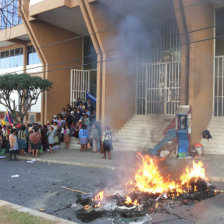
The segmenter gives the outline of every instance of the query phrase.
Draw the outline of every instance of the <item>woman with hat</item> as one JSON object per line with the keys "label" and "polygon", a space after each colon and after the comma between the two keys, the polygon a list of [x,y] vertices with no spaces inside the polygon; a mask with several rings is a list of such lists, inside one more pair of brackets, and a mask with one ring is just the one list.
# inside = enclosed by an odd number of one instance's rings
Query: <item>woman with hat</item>
{"label": "woman with hat", "polygon": [[26,149],[27,145],[27,140],[28,134],[27,134],[25,125],[22,125],[20,128],[19,132],[18,133],[18,143],[21,157],[22,156],[24,156],[24,150]]}
{"label": "woman with hat", "polygon": [[9,151],[10,155],[9,160],[12,160],[12,154],[14,154],[14,159],[17,160],[16,156],[18,149],[18,142],[16,134],[16,129],[12,129],[11,132],[11,134],[9,136],[9,141],[10,147]]}

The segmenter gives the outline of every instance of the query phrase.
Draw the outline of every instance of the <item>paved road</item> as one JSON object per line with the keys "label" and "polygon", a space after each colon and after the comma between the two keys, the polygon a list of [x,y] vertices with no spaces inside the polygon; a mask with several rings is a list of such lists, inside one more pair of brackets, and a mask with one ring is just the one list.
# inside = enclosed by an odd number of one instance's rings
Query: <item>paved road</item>
{"label": "paved road", "polygon": [[[96,192],[104,188],[110,187],[126,181],[130,177],[130,173],[123,171],[117,171],[109,169],[103,169],[75,166],[61,165],[37,162],[30,164],[25,161],[14,161],[0,160],[0,199],[4,200],[27,207],[38,210],[41,208],[45,208],[47,213],[79,223],[83,223],[75,217],[75,207],[64,209],[60,211],[55,211],[66,207],[68,204],[75,204],[76,200],[76,193],[62,188],[63,186],[87,192]],[[150,223],[170,223],[174,224],[193,223],[224,223],[224,195],[221,194],[213,198],[192,205],[180,206],[171,209],[170,212],[176,215],[160,214],[151,214],[152,219]],[[102,219],[91,222],[95,224],[112,223],[112,221],[107,219]],[[218,188],[224,188],[224,184],[217,184]],[[10,177],[13,175],[19,175],[19,177]]]}

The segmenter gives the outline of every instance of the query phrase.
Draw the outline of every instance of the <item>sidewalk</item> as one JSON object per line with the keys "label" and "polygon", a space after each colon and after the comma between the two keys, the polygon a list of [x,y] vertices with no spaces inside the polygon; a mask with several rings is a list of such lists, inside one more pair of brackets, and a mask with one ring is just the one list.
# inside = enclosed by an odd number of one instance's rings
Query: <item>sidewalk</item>
{"label": "sidewalk", "polygon": [[1,217],[0,223],[4,224],[7,219],[7,223],[16,223],[20,224],[27,223],[35,223],[54,224],[52,223],[59,224],[77,224],[54,216],[37,211],[24,207],[14,204],[1,200],[0,201],[0,213],[4,213],[5,214],[1,214],[5,217]]}
{"label": "sidewalk", "polygon": [[[80,152],[81,149],[72,147],[69,149],[60,148],[53,153],[49,153],[45,152],[44,153],[40,153],[38,158],[36,158],[36,161],[53,163],[60,164],[82,166],[99,168],[118,169],[136,169],[138,160],[136,156],[136,152],[131,151],[129,152],[124,152],[112,151],[112,160],[106,159],[102,159],[103,154],[99,153],[92,153],[91,151],[85,152]],[[180,170],[181,166],[183,169],[189,163],[193,160],[201,160],[203,161],[207,176],[208,176],[210,181],[224,182],[224,155],[206,155],[199,158],[181,159],[173,158],[169,158],[165,160],[165,164],[172,170]],[[31,160],[34,158],[28,155],[23,157],[18,158],[26,160]]]}

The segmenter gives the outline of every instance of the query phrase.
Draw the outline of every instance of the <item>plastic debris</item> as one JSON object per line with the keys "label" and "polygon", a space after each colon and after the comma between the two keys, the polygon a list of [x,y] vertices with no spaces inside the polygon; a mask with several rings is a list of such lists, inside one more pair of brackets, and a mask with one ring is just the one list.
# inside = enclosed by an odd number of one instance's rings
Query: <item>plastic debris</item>
{"label": "plastic debris", "polygon": [[39,211],[41,212],[45,212],[47,210],[43,208],[40,208]]}
{"label": "plastic debris", "polygon": [[21,176],[17,174],[15,175],[11,175],[12,178],[16,178]]}
{"label": "plastic debris", "polygon": [[33,159],[28,161],[26,162],[28,163],[33,163],[37,160]]}

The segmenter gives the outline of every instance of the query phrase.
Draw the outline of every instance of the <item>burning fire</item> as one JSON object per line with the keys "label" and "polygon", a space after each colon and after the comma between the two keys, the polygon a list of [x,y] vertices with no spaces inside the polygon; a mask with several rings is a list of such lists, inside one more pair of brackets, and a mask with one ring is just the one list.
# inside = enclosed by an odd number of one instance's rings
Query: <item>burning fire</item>
{"label": "burning fire", "polygon": [[138,201],[136,198],[133,202],[130,196],[126,196],[126,201],[123,203],[127,205],[132,205],[136,206],[139,205]]}
{"label": "burning fire", "polygon": [[86,210],[90,210],[91,206],[89,205],[85,205],[83,208]]}
{"label": "burning fire", "polygon": [[[207,180],[205,173],[205,169],[203,168],[203,164],[200,160],[197,164],[197,162],[193,161],[193,165],[192,168],[187,167],[185,171],[181,176],[179,181],[172,181],[167,178],[165,179],[160,173],[158,167],[156,163],[149,155],[139,157],[142,159],[142,163],[140,167],[135,176],[134,181],[128,183],[133,186],[134,184],[134,188],[135,188],[141,192],[144,192],[153,194],[157,194],[172,193],[170,194],[175,193],[175,195],[179,196],[179,194],[186,192],[186,185],[188,190],[189,190],[190,183],[193,179],[195,182],[199,179],[202,179]],[[197,187],[195,185],[193,191],[197,191]]]}
{"label": "burning fire", "polygon": [[158,169],[157,163],[156,165],[154,161],[149,155],[145,155],[144,157],[141,157],[142,161],[142,164],[135,176],[135,186],[139,191],[144,192],[155,194],[160,193],[165,193],[165,192],[174,190],[174,189],[179,191],[179,188],[177,184],[173,181],[165,180],[161,175]]}
{"label": "burning fire", "polygon": [[181,178],[180,176],[181,182],[182,185],[186,184],[189,185],[189,183],[192,179],[196,179],[195,180],[196,183],[199,178],[206,180],[207,180],[207,178],[205,174],[205,169],[203,168],[203,164],[200,160],[198,163],[194,161],[193,162],[193,168],[191,168],[187,167],[184,174],[182,174]]}
{"label": "burning fire", "polygon": [[[187,167],[183,173],[178,180],[170,180],[168,176],[166,178],[161,175],[156,161],[148,155],[144,155],[138,154],[138,156],[142,161],[140,167],[136,173],[134,179],[127,182],[125,186],[127,189],[128,194],[136,191],[141,192],[147,193],[155,195],[160,195],[158,199],[162,197],[167,198],[167,197],[174,198],[179,196],[184,193],[192,191],[198,191],[196,182],[201,179],[206,181],[207,179],[203,165],[202,161],[195,162],[194,160],[191,167]],[[104,191],[100,191],[92,200],[94,204],[92,207],[99,208],[103,199],[109,195],[105,195]],[[132,200],[131,196],[127,196],[123,204],[130,206],[138,206],[139,204],[138,199]],[[90,208],[85,206],[84,209],[88,210]]]}
{"label": "burning fire", "polygon": [[98,193],[92,200],[97,203],[95,206],[95,208],[97,208],[101,206],[101,201],[103,200],[104,196],[104,191],[102,191]]}

